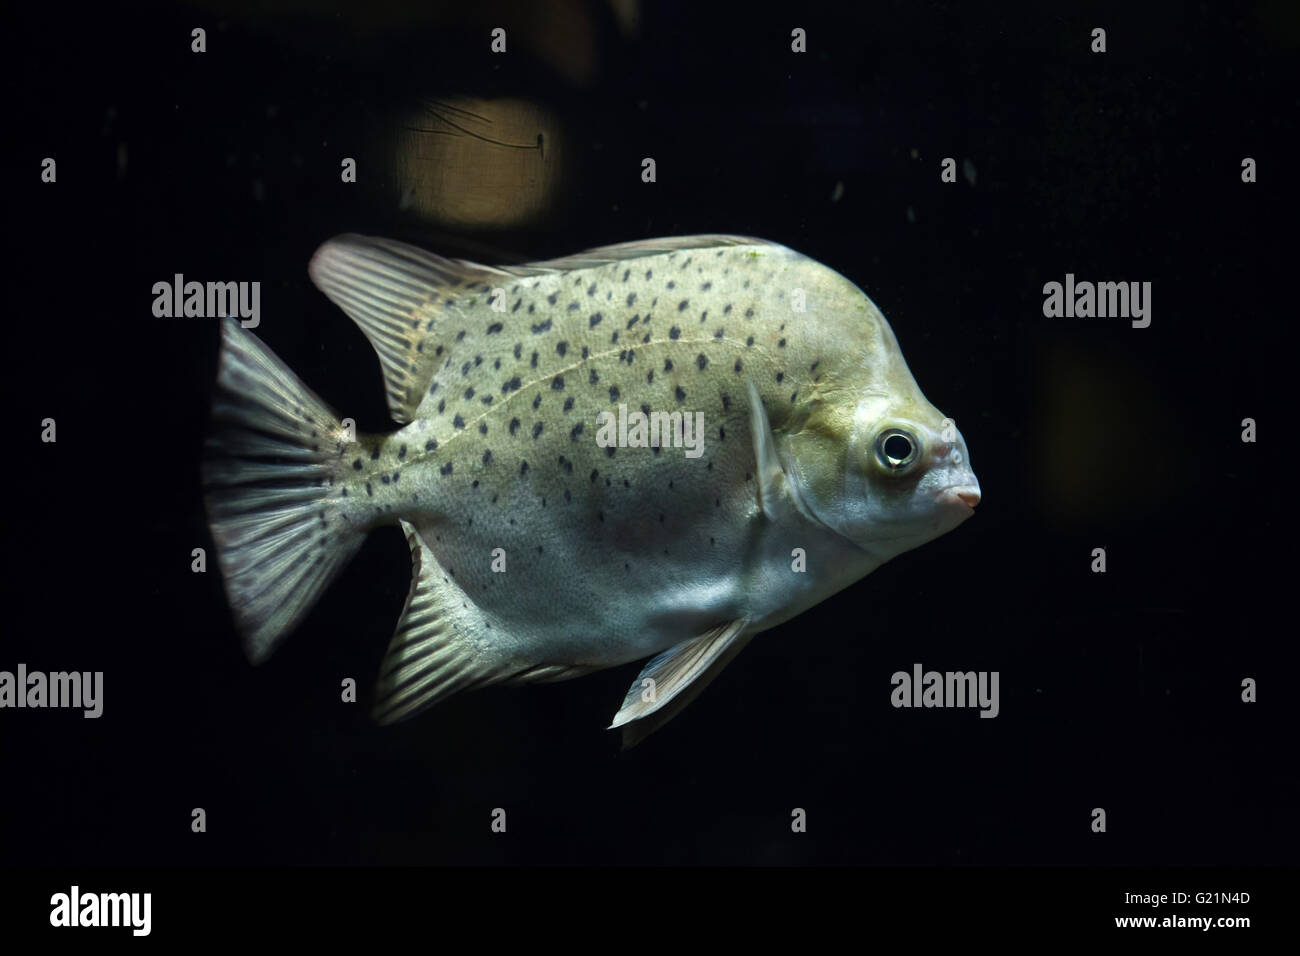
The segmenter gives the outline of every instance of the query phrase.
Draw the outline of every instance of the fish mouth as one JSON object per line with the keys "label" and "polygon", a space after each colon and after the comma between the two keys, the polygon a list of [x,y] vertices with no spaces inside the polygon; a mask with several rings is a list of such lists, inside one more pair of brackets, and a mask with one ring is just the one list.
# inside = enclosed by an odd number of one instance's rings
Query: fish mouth
{"label": "fish mouth", "polygon": [[975,507],[981,500],[980,490],[977,486],[965,485],[955,485],[939,490],[935,495],[936,501],[943,505],[961,509],[965,516],[973,515]]}

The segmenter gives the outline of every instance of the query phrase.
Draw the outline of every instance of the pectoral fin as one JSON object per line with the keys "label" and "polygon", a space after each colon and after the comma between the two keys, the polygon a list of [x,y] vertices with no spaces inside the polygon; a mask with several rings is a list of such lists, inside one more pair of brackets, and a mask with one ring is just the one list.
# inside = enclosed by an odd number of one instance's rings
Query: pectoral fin
{"label": "pectoral fin", "polygon": [[754,635],[745,632],[749,619],[742,618],[721,625],[697,637],[678,644],[654,658],[646,665],[630,688],[609,729],[623,726],[623,747],[627,750],[664,725],[696,698],[699,694],[745,646]]}
{"label": "pectoral fin", "polygon": [[756,471],[758,502],[761,511],[769,519],[776,520],[782,515],[781,499],[786,496],[788,484],[784,470],[776,449],[776,444],[765,409],[754,383],[750,379],[748,386],[752,442],[756,461]]}
{"label": "pectoral fin", "polygon": [[775,521],[790,517],[796,513],[814,524],[822,524],[801,496],[796,482],[792,481],[778,451],[777,442],[758,391],[751,378],[748,382],[751,430],[756,466],[757,501],[760,512],[769,520]]}

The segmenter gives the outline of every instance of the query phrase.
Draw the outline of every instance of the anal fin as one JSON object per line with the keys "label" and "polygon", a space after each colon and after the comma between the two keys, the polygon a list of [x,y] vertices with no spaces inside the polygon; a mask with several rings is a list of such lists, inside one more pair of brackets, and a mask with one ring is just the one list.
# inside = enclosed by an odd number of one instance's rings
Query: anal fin
{"label": "anal fin", "polygon": [[[655,657],[646,665],[631,686],[609,729],[623,727],[623,748],[630,748],[661,727],[688,706],[747,644],[754,634],[746,632],[748,618],[741,618],[718,626],[697,637],[678,644]],[[653,680],[653,692],[648,699],[643,681]]]}
{"label": "anal fin", "polygon": [[457,692],[508,680],[525,670],[506,658],[483,637],[484,625],[477,608],[443,569],[414,526],[404,520],[400,522],[411,550],[413,574],[411,588],[389,648],[381,665],[372,717],[382,725],[404,720]]}

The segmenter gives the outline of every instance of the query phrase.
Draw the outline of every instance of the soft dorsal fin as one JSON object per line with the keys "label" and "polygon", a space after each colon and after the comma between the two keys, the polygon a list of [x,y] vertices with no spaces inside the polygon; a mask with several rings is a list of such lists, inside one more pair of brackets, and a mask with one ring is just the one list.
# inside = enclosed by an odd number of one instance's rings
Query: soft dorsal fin
{"label": "soft dorsal fin", "polygon": [[486,267],[440,257],[404,243],[349,234],[326,241],[315,253],[307,269],[314,284],[356,322],[376,350],[381,363],[390,413],[401,425],[410,422],[438,365],[432,351],[425,352],[424,344],[432,340],[435,329],[434,308],[442,300],[469,285],[486,281],[494,272]]}
{"label": "soft dorsal fin", "polygon": [[[646,665],[631,686],[609,729],[623,726],[623,749],[630,748],[664,725],[696,698],[699,694],[746,645],[754,634],[745,632],[749,620],[742,618],[718,626],[697,637],[678,644],[655,657]],[[647,678],[654,681],[652,699],[648,701],[644,682]]]}
{"label": "soft dorsal fin", "polygon": [[380,358],[390,412],[398,424],[412,421],[438,367],[436,344],[444,344],[439,326],[447,309],[459,299],[489,292],[492,287],[504,284],[503,280],[552,275],[600,267],[625,260],[690,249],[735,245],[772,245],[762,240],[738,236],[698,235],[636,241],[593,249],[573,256],[522,265],[488,266],[463,260],[445,258],[407,244],[391,240],[346,234],[327,241],[315,252],[308,269],[312,282],[359,325]]}

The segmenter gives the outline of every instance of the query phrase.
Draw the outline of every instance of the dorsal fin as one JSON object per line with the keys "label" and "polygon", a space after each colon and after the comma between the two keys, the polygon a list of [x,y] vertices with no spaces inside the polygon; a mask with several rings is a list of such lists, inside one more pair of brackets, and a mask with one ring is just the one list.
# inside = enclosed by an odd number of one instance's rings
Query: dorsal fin
{"label": "dorsal fin", "polygon": [[718,234],[702,234],[639,240],[595,248],[566,257],[521,265],[500,267],[514,275],[527,276],[594,268],[617,262],[678,251],[738,245],[776,245],[770,241],[752,237]]}
{"label": "dorsal fin", "polygon": [[747,244],[772,245],[762,240],[737,236],[703,235],[644,240],[597,248],[568,257],[528,264],[493,267],[463,260],[448,259],[407,244],[391,240],[347,234],[329,240],[315,252],[308,269],[312,282],[357,323],[379,355],[390,412],[398,424],[410,423],[438,367],[436,344],[445,344],[439,325],[458,299],[483,294],[506,279],[543,276],[601,267],[615,262],[688,249]]}
{"label": "dorsal fin", "polygon": [[424,344],[432,340],[436,325],[434,307],[455,290],[486,281],[495,271],[475,264],[446,259],[400,242],[347,234],[327,241],[315,252],[308,269],[312,282],[359,325],[380,358],[390,412],[397,423],[410,423],[437,366],[433,354],[425,354]]}

